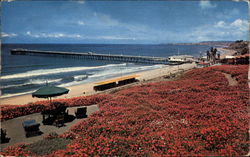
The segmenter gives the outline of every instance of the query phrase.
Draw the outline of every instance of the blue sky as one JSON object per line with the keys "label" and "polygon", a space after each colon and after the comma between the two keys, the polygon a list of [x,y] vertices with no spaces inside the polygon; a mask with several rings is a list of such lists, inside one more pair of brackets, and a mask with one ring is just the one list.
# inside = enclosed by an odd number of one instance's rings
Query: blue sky
{"label": "blue sky", "polygon": [[240,39],[247,40],[248,34],[248,6],[246,2],[226,1],[155,1],[75,1],[16,1],[8,0],[11,2],[2,2],[1,31],[1,35],[2,43],[99,43],[122,44],[156,44],[167,43],[190,42],[229,40],[238,40]]}

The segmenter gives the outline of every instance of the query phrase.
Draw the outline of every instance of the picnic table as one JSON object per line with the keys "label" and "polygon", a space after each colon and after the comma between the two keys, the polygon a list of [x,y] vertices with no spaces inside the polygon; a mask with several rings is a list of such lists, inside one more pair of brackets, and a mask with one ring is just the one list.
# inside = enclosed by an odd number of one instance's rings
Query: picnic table
{"label": "picnic table", "polygon": [[40,113],[43,115],[43,124],[47,124],[50,125],[60,122],[60,123],[64,123],[64,119],[67,115],[68,113],[66,111],[67,106],[63,105],[64,104],[59,104],[57,107],[56,105],[54,109],[45,110]]}

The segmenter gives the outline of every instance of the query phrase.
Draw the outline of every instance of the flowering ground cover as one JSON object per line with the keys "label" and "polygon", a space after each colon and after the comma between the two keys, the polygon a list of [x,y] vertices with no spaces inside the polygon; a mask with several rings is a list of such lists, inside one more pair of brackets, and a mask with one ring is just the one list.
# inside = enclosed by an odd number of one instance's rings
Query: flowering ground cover
{"label": "flowering ground cover", "polygon": [[[1,112],[1,113],[0,117],[1,121],[15,118],[17,117],[26,115],[34,113],[38,113],[44,110],[52,108],[49,101],[47,100],[43,101],[39,101],[34,103],[30,103],[25,105],[4,105],[0,106]],[[64,104],[69,107],[78,106],[87,106],[99,103],[99,102],[104,100],[105,99],[109,97],[105,95],[93,95],[91,96],[85,96],[72,98],[66,99],[57,99],[56,102],[60,102]]]}
{"label": "flowering ground cover", "polygon": [[[165,81],[145,84],[118,91],[112,94],[100,95],[71,99],[61,100],[69,105],[98,103],[100,110],[87,119],[80,122],[72,127],[71,130],[56,138],[66,138],[71,140],[66,149],[56,150],[47,156],[151,156],[174,156],[178,155],[205,156],[209,155],[218,156],[234,156],[245,155],[249,152],[248,115],[249,92],[248,81],[248,65],[223,65],[189,71],[176,81]],[[6,148],[0,153],[4,155],[26,156],[35,154],[27,150],[24,144]],[[229,74],[236,79],[238,83],[234,86],[230,86],[223,73]],[[9,109],[7,113],[16,109]],[[2,114],[4,120],[6,118]]]}

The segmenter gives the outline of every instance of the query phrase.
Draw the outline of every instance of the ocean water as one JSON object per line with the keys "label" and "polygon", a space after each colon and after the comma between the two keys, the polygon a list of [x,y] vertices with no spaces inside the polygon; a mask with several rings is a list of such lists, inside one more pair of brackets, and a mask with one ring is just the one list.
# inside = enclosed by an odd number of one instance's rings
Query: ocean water
{"label": "ocean water", "polygon": [[68,58],[56,57],[32,56],[11,55],[10,52],[11,49],[19,48],[37,50],[61,51],[70,52],[90,52],[108,54],[136,55],[143,56],[150,56],[167,57],[172,55],[176,55],[179,50],[179,54],[186,54],[195,56],[199,56],[199,52],[204,52],[209,49],[209,46],[199,45],[157,45],[116,45],[108,44],[110,45],[94,44],[3,44],[1,48],[1,76],[0,85],[1,94],[0,98],[9,97],[33,92],[43,86],[47,83],[51,85],[64,86],[64,87],[107,79],[115,76],[119,76],[135,72],[148,70],[162,67],[163,65],[138,64],[132,63],[125,63],[114,61],[106,61]]}

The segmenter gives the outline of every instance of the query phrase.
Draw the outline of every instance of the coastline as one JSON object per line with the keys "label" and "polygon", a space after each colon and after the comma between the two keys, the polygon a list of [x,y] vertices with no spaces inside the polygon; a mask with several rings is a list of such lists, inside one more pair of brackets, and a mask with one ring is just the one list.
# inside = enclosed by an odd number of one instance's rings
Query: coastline
{"label": "coastline", "polygon": [[[167,65],[161,68],[159,68],[151,70],[125,75],[124,76],[134,75],[138,75],[137,79],[141,82],[151,80],[156,78],[165,76],[177,73],[181,71],[185,71],[193,68],[196,67],[196,63],[186,63],[186,64],[171,66]],[[52,99],[54,100],[62,98],[69,98],[81,96],[85,96],[95,94],[97,94],[106,91],[96,92],[94,91],[93,87],[97,82],[93,82],[89,83],[72,86],[66,87],[70,90],[68,94],[60,96]],[[37,98],[33,98],[31,94],[27,94],[23,95],[5,98],[0,99],[0,105],[23,105],[34,102],[43,100],[47,100],[45,99]],[[113,77],[115,78],[111,78],[104,80],[102,80],[98,81],[98,82],[112,79],[119,78],[120,77]],[[114,88],[112,89],[117,89],[115,88]]]}

